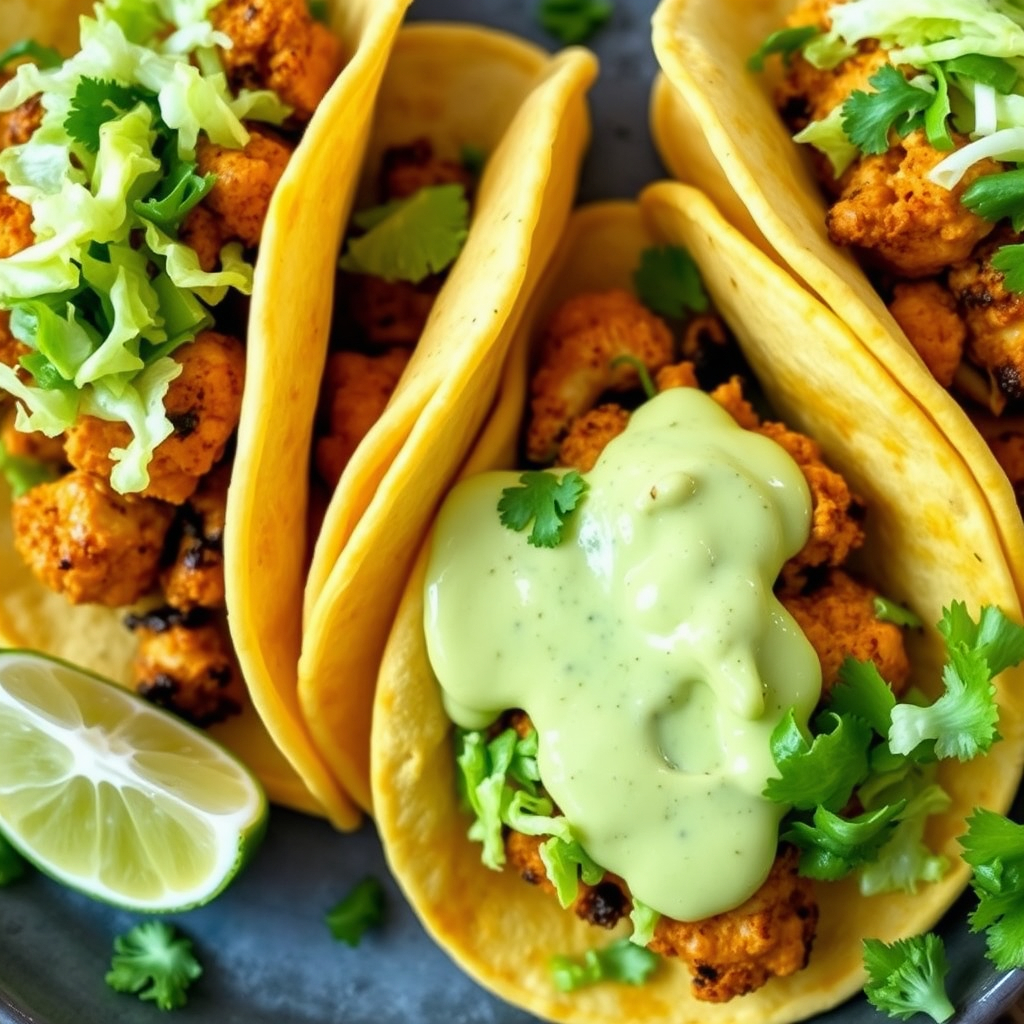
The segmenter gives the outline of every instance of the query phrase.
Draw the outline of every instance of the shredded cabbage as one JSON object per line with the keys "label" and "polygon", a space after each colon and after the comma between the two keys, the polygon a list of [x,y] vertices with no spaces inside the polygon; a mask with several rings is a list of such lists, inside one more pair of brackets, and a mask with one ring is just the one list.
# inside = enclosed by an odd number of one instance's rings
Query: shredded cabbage
{"label": "shredded cabbage", "polygon": [[[129,424],[133,440],[113,453],[112,487],[125,493],[146,488],[153,449],[173,431],[163,405],[169,383],[181,369],[168,355],[214,321],[208,307],[220,303],[231,288],[250,294],[254,272],[239,242],[223,246],[219,270],[204,272],[194,250],[176,239],[176,221],[161,227],[146,218],[147,199],[163,196],[162,182],[192,162],[200,135],[226,147],[241,148],[249,139],[242,118],[281,123],[291,110],[266,90],[230,92],[216,48],[230,46],[230,40],[214,29],[207,16],[218,0],[106,0],[95,5],[95,16],[80,19],[80,50],[60,66],[46,69],[25,62],[0,89],[0,110],[9,110],[42,93],[42,121],[28,142],[0,153],[0,170],[13,197],[32,206],[34,244],[0,262],[0,306],[11,310],[16,336],[32,350],[21,364],[40,379],[25,383],[10,367],[0,367],[0,388],[18,399],[17,427],[57,436],[84,413]],[[115,90],[120,101],[112,106],[94,99],[105,88]]]}

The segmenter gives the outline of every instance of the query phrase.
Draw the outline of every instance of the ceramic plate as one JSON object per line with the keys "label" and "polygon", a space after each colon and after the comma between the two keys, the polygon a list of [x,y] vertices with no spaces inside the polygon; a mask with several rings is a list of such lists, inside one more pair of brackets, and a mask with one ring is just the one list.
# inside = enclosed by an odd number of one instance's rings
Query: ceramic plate
{"label": "ceramic plate", "polygon": [[[223,896],[208,907],[169,918],[193,939],[205,972],[190,991],[188,1006],[174,1014],[175,1024],[466,1024],[530,1024],[533,1018],[500,1002],[465,977],[429,939],[390,878],[372,824],[353,835],[337,835],[324,822],[281,810],[272,812],[267,840],[254,860]],[[139,917],[102,906],[35,876],[0,891],[0,1024],[150,1024],[164,1017],[152,1004],[112,992],[104,983],[114,936],[136,924]],[[591,94],[595,140],[584,169],[581,199],[633,198],[646,183],[664,175],[647,132],[647,100],[656,67],[649,43],[649,21],[655,0],[617,0],[612,21],[588,42],[601,59],[601,76]],[[949,989],[964,1024],[988,1024],[1024,989],[1024,974],[997,975],[985,959],[983,942],[967,932],[966,917],[973,903],[968,894],[952,909],[942,925],[952,966]],[[533,15],[537,0],[415,0],[409,20],[466,20],[514,31],[550,48],[556,44],[538,28]],[[324,922],[324,913],[358,881],[370,875],[383,881],[389,898],[387,920],[354,950],[333,940]],[[860,998],[819,1019],[817,1024],[875,1024],[884,1019]],[[1024,801],[1019,799],[1015,815],[1022,820]]]}

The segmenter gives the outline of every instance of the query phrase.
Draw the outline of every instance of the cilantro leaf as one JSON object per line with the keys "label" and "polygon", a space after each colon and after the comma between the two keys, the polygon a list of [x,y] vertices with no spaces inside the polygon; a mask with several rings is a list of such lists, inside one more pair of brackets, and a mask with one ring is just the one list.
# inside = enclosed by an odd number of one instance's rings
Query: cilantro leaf
{"label": "cilantro leaf", "polygon": [[865,721],[853,715],[841,716],[827,711],[822,717],[824,728],[809,744],[797,724],[792,708],[772,732],[770,742],[772,755],[781,777],[768,779],[764,794],[769,799],[809,811],[819,805],[837,811],[846,804],[854,787],[868,775],[868,748],[873,734]]}
{"label": "cilantro leaf", "polygon": [[1018,169],[980,176],[971,183],[960,198],[963,205],[982,218],[994,222],[1009,218],[1015,232],[1024,231],[1024,167]]}
{"label": "cilantro leaf", "polygon": [[920,126],[923,120],[923,115],[935,98],[936,94],[911,84],[897,68],[886,64],[868,79],[876,92],[854,90],[842,106],[842,124],[847,137],[866,154],[884,154],[889,148],[888,135],[893,128],[902,136]]}
{"label": "cilantro leaf", "polygon": [[905,808],[906,801],[902,800],[849,819],[843,818],[823,807],[815,808],[812,822],[793,820],[781,838],[798,847],[801,851],[799,871],[804,876],[822,880],[837,880],[844,877],[857,867],[875,859],[879,851],[892,837],[897,818]]}
{"label": "cilantro leaf", "polygon": [[878,621],[891,623],[902,627],[917,628],[922,627],[922,620],[913,612],[907,608],[877,594],[873,600],[873,606],[875,617]]}
{"label": "cilantro leaf", "polygon": [[695,261],[685,248],[678,246],[666,246],[658,248],[648,248],[642,252],[640,264],[633,276],[634,285],[641,302],[655,313],[671,318],[681,318],[689,311],[700,313],[706,312],[711,305],[702,283],[699,269]]}
{"label": "cilantro leaf", "polygon": [[0,54],[0,70],[4,69],[12,62],[24,59],[30,61],[43,69],[58,67],[63,63],[63,56],[54,48],[43,45],[32,39],[23,39],[14,43]]}
{"label": "cilantro leaf", "polygon": [[411,196],[360,212],[354,219],[358,226],[367,229],[365,234],[349,239],[347,250],[338,262],[341,270],[376,276],[389,281],[399,280],[417,283],[431,274],[444,270],[457,258],[468,236],[469,204],[461,184],[448,184],[422,188]]}
{"label": "cilantro leaf", "polygon": [[567,45],[581,43],[587,39],[610,18],[613,11],[613,0],[540,0],[536,14],[538,22],[548,32]]}
{"label": "cilantro leaf", "polygon": [[0,887],[5,886],[23,877],[26,873],[26,862],[17,851],[4,837],[0,834]]}
{"label": "cilantro leaf", "polygon": [[994,268],[1003,272],[1004,276],[1003,284],[1006,289],[1017,294],[1024,294],[1024,244],[1002,245],[992,257],[992,264]]}
{"label": "cilantro leaf", "polygon": [[79,81],[63,126],[71,138],[85,146],[90,152],[95,153],[99,151],[99,134],[101,126],[129,112],[140,102],[155,107],[156,95],[148,90],[135,86],[129,86],[108,80],[100,80],[83,76]]}
{"label": "cilantro leaf", "polygon": [[502,525],[516,531],[523,531],[532,521],[533,525],[527,540],[531,545],[539,547],[555,547],[561,541],[568,514],[575,510],[588,485],[578,471],[570,470],[560,478],[553,473],[544,471],[527,471],[519,476],[521,486],[504,488],[497,507]]}
{"label": "cilantro leaf", "polygon": [[990,810],[978,807],[967,821],[968,831],[960,840],[964,850],[963,859],[973,867],[972,887],[979,901],[970,918],[971,929],[976,932],[985,930],[989,957],[1001,971],[1024,966],[1024,826]]}
{"label": "cilantro leaf", "polygon": [[829,708],[838,715],[855,715],[866,721],[879,736],[887,736],[890,727],[892,710],[896,703],[895,697],[873,661],[860,661],[847,657],[839,668],[837,684],[830,691]]}
{"label": "cilantro leaf", "polygon": [[190,983],[201,975],[202,969],[192,952],[192,941],[178,935],[172,926],[161,920],[148,920],[136,926],[126,933],[115,938],[111,969],[105,977],[106,983],[116,991],[136,993],[141,1000],[153,1000],[160,1009],[168,1010],[183,1006],[187,1003],[186,993]]}
{"label": "cilantro leaf", "polygon": [[1010,621],[997,607],[987,606],[982,609],[977,623],[972,620],[962,602],[954,602],[943,614],[937,626],[947,645],[947,662],[942,674],[946,692],[926,708],[902,703],[893,708],[888,744],[894,753],[908,754],[923,741],[935,740],[934,753],[939,758],[957,757],[962,762],[988,750],[998,737],[996,729],[998,714],[993,676],[1024,659],[1024,628]]}
{"label": "cilantro leaf", "polygon": [[581,961],[567,956],[554,956],[549,963],[554,985],[560,992],[570,992],[599,982],[608,981],[638,985],[643,984],[660,963],[660,957],[649,950],[632,942],[627,938],[623,938],[602,949],[587,950]]}
{"label": "cilantro leaf", "polygon": [[383,920],[385,909],[385,895],[383,887],[376,878],[367,877],[354,886],[345,897],[326,913],[325,920],[334,938],[354,947],[358,945],[363,935],[368,929],[378,926]]}
{"label": "cilantro leaf", "polygon": [[877,939],[866,939],[863,944],[864,962],[869,977],[864,989],[868,1002],[892,1017],[905,1020],[919,1012],[928,1013],[937,1023],[947,1020],[955,1011],[945,992],[945,977],[948,967],[942,938],[932,933],[895,941],[891,946]]}
{"label": "cilantro leaf", "polygon": [[176,150],[171,165],[155,191],[147,198],[133,202],[133,209],[139,216],[154,223],[169,235],[176,236],[180,225],[191,210],[210,192],[216,181],[216,175],[212,173],[202,175],[196,174],[197,166],[196,161],[183,161],[178,159]]}
{"label": "cilantro leaf", "polygon": [[804,25],[774,31],[766,37],[757,51],[748,58],[747,67],[750,71],[760,72],[764,70],[765,58],[771,54],[780,54],[786,66],[789,66],[793,56],[799,51],[812,39],[821,34],[821,29],[814,25]]}

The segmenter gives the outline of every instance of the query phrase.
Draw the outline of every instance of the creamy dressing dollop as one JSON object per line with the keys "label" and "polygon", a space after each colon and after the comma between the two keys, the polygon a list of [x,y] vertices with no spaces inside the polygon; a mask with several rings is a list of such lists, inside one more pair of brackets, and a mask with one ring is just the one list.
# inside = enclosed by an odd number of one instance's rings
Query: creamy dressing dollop
{"label": "creamy dressing dollop", "polygon": [[811,511],[810,494],[800,469],[779,444],[740,427],[715,401],[695,388],[665,390],[635,411],[625,432],[609,443],[587,478],[589,486],[556,548],[537,548],[499,522],[497,505],[503,488],[518,485],[518,472],[492,472],[465,479],[449,493],[435,526],[424,595],[427,651],[452,721],[466,728],[484,728],[510,707],[524,709],[538,731],[541,780],[590,857],[623,878],[636,898],[676,920],[697,920],[739,905],[761,885],[774,859],[782,807],[761,797],[767,779],[774,774],[769,735],[791,706],[804,724],[821,694],[820,665],[813,648],[771,590],[781,567],[807,541]]}

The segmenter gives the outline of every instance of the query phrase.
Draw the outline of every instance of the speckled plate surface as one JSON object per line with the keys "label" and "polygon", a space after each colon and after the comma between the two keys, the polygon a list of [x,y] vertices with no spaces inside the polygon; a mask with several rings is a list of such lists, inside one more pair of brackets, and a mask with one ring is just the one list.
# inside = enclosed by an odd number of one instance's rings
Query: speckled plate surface
{"label": "speckled plate surface", "polygon": [[[190,992],[189,1004],[172,1018],[185,1024],[491,1024],[527,1024],[534,1019],[493,998],[463,975],[428,938],[389,877],[372,824],[353,835],[338,835],[321,821],[275,809],[266,841],[253,862],[224,895],[210,906],[170,918],[193,939],[205,972]],[[164,1017],[153,1005],[114,993],[104,983],[114,936],[136,924],[138,917],[97,904],[36,876],[0,891],[0,1024],[149,1024]],[[656,67],[649,43],[649,21],[655,0],[618,0],[612,21],[589,42],[603,64],[600,78],[591,94],[595,136],[581,187],[581,199],[632,197],[647,183],[663,174],[647,132],[647,100]],[[983,941],[967,932],[966,917],[974,901],[968,894],[949,912],[942,926],[952,967],[948,986],[962,1024],[988,1024],[1006,1010],[1024,990],[1024,972],[998,976],[985,959]],[[534,22],[535,0],[414,0],[409,20],[470,20],[519,33],[543,45],[555,46]],[[383,880],[389,896],[387,921],[353,950],[331,938],[323,914],[367,874]],[[860,998],[820,1018],[816,1024],[866,1024],[884,1019]],[[1024,800],[1018,798],[1014,816],[1024,821]]]}

